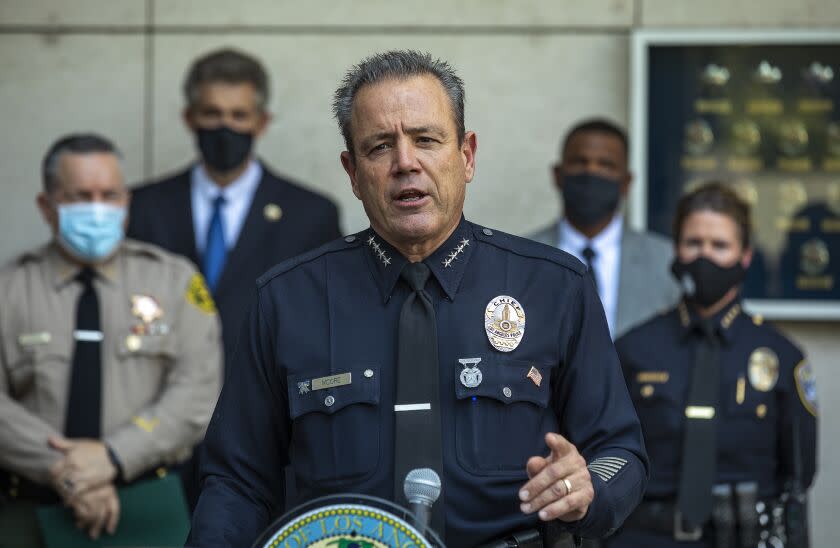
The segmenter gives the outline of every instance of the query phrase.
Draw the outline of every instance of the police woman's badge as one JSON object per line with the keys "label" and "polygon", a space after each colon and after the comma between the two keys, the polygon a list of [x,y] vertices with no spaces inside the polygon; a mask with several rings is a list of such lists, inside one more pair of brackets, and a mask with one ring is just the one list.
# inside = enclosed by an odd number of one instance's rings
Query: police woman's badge
{"label": "police woman's badge", "polygon": [[767,347],[759,347],[752,352],[749,358],[748,367],[748,376],[750,383],[754,389],[763,392],[768,392],[774,388],[779,378],[779,362],[778,357],[774,351]]}
{"label": "police woman's badge", "polygon": [[512,297],[503,295],[493,298],[488,304],[485,311],[485,330],[490,344],[497,350],[504,352],[510,352],[517,348],[523,338],[525,326],[525,313],[520,303]]}

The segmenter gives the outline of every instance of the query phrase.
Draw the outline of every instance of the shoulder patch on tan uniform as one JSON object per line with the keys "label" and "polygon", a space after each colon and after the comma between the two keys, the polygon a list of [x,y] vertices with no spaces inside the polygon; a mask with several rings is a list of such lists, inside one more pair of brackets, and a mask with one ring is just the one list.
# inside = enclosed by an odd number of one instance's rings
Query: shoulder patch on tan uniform
{"label": "shoulder patch on tan uniform", "polygon": [[215,304],[202,275],[198,273],[194,273],[189,282],[186,294],[186,300],[200,310],[208,314],[212,314],[216,313],[216,308]]}

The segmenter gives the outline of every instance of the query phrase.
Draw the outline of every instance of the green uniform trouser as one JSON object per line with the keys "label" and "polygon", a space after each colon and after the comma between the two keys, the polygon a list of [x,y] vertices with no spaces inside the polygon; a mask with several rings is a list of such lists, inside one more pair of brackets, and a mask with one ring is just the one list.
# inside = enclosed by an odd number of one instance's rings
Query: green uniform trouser
{"label": "green uniform trouser", "polygon": [[33,502],[15,501],[0,507],[0,548],[43,548],[44,544],[42,538],[36,513],[37,504]]}

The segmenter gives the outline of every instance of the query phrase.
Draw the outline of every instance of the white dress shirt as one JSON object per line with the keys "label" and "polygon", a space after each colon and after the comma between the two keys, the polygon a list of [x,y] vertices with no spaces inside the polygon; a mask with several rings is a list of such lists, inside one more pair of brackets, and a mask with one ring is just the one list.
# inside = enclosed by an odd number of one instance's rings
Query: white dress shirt
{"label": "white dress shirt", "polygon": [[559,233],[558,240],[560,249],[573,255],[586,264],[587,262],[583,255],[583,250],[587,247],[592,248],[595,253],[593,264],[600,298],[605,311],[610,333],[614,336],[617,310],[617,303],[620,271],[621,243],[623,232],[623,218],[622,214],[616,214],[610,223],[594,238],[590,240],[576,229],[563,218],[558,226]]}
{"label": "white dress shirt", "polygon": [[263,175],[263,169],[259,162],[252,159],[247,168],[239,177],[224,188],[219,187],[210,178],[201,164],[197,164],[191,171],[191,205],[196,247],[199,254],[203,254],[206,244],[209,227],[212,218],[214,201],[220,195],[224,195],[225,203],[221,210],[224,229],[225,244],[228,250],[232,249],[236,243],[251,206],[252,200]]}

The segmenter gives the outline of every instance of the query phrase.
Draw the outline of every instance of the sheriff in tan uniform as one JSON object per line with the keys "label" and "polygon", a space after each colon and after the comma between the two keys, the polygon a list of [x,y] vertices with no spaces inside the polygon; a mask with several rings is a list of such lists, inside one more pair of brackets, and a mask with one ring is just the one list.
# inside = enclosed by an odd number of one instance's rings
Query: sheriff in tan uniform
{"label": "sheriff in tan uniform", "polygon": [[[201,277],[186,260],[148,244],[127,240],[107,263],[97,266],[94,284],[99,295],[102,317],[102,439],[115,453],[121,465],[124,480],[128,481],[161,464],[173,464],[187,457],[193,444],[203,436],[220,386],[220,330],[215,309]],[[74,280],[81,268],[65,259],[54,243],[22,255],[0,273],[0,342],[2,346],[0,391],[0,467],[42,485],[50,482],[49,470],[58,455],[47,443],[49,436],[61,436],[65,425],[69,378],[74,345],[74,308],[82,287]]]}
{"label": "sheriff in tan uniform", "polygon": [[96,539],[103,529],[114,534],[121,515],[116,486],[154,475],[162,467],[184,461],[204,434],[221,386],[221,332],[215,306],[201,276],[188,261],[152,245],[124,239],[129,194],[124,187],[118,152],[109,141],[94,135],[72,135],[55,143],[44,160],[44,189],[37,202],[54,235],[52,242],[17,257],[0,271],[0,518],[0,545],[37,545],[39,534],[34,511],[35,505],[63,501],[79,526]]}

